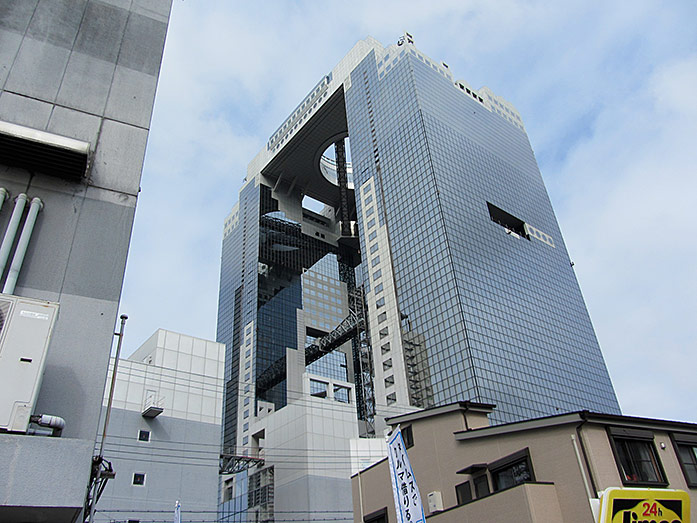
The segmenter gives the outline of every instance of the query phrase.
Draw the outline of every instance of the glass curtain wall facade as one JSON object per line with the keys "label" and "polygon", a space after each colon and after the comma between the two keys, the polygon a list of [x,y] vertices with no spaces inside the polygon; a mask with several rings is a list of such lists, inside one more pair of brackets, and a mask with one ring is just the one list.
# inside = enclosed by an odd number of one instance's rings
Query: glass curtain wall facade
{"label": "glass curtain wall facade", "polygon": [[[453,78],[447,66],[427,58],[405,34],[399,44],[384,47],[371,38],[361,41],[305,98],[250,165],[238,204],[226,221],[223,245],[217,339],[227,345],[223,441],[226,446],[245,446],[245,419],[254,417],[260,401],[281,409],[287,401],[283,359],[287,348],[302,350],[334,335],[336,351],[311,364],[307,371],[356,382],[360,418],[383,416],[463,400],[497,404],[494,421],[499,423],[581,409],[619,414],[616,397],[540,173],[520,117],[512,105],[486,88],[476,90]],[[333,174],[322,151],[348,135],[351,143],[351,183],[341,182],[339,159]],[[326,204],[320,213],[301,207],[306,194]]]}
{"label": "glass curtain wall facade", "polygon": [[[386,269],[391,272],[396,304],[382,323],[400,328],[403,347],[406,333],[418,334],[422,371],[407,386],[407,392],[417,388],[423,408],[464,399],[496,404],[495,421],[505,422],[581,409],[618,414],[618,403],[534,155],[519,117],[486,88],[477,92],[453,80],[446,66],[434,63],[406,42],[380,55],[367,56],[351,73],[351,88],[346,91],[346,105],[353,164],[359,222],[369,225],[360,239],[365,261],[369,261],[372,275],[364,279],[369,305],[380,303]],[[390,396],[390,383],[385,383],[383,398],[377,397],[378,405],[411,401],[409,397]],[[371,244],[370,224],[385,230],[384,246]],[[373,354],[381,361],[390,356],[390,350],[377,354],[373,329]],[[372,251],[381,254],[381,260],[372,257]]]}

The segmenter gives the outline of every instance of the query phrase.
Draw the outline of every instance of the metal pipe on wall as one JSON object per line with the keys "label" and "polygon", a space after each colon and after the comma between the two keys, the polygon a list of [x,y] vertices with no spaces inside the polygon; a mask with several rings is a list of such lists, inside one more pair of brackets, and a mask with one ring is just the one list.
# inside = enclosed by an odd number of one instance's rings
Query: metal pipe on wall
{"label": "metal pipe on wall", "polygon": [[15,201],[15,205],[2,242],[0,245],[0,277],[2,276],[8,259],[25,206],[28,199],[27,195],[22,193],[17,196]]}
{"label": "metal pipe on wall", "polygon": [[16,284],[33,231],[38,213],[43,207],[43,203],[40,198],[36,197],[32,199],[26,220],[19,239],[3,290],[3,294],[13,294],[15,289]]}
{"label": "metal pipe on wall", "polygon": [[4,187],[0,187],[0,210],[2,207],[4,202],[9,196],[9,192]]}

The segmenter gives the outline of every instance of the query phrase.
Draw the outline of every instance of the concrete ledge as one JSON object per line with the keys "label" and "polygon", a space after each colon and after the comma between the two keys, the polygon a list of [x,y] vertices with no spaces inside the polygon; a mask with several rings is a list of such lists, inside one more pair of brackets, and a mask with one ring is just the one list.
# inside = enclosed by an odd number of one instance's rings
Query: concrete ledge
{"label": "concrete ledge", "polygon": [[94,442],[90,440],[7,434],[0,434],[0,461],[3,465],[3,474],[0,474],[0,521],[7,523],[17,523],[27,521],[41,522],[72,523],[82,510],[89,479]]}

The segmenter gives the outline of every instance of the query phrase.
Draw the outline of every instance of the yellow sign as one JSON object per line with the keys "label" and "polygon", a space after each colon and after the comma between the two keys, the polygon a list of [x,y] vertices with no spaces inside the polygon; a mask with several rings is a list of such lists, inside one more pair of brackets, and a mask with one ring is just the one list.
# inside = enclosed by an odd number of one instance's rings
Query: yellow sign
{"label": "yellow sign", "polygon": [[680,490],[663,489],[609,488],[602,493],[600,501],[600,511],[598,523],[690,523],[690,499],[687,493]]}

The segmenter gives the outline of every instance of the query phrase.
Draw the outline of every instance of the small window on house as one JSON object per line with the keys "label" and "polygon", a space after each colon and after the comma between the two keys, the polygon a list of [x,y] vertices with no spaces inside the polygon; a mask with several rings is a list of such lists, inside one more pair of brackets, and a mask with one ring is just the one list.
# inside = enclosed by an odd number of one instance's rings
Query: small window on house
{"label": "small window on house", "polygon": [[405,448],[409,448],[413,447],[414,443],[412,426],[410,424],[409,426],[402,428],[401,431],[404,442]]}
{"label": "small window on house", "polygon": [[381,351],[383,355],[389,353],[390,351],[390,344],[388,341],[387,343],[381,346]]}
{"label": "small window on house", "polygon": [[688,486],[693,488],[697,487],[697,435],[677,434],[673,434],[673,441],[676,452]]}
{"label": "small window on house", "polygon": [[535,480],[531,461],[528,449],[527,448],[490,464],[488,468],[491,474],[494,491],[500,491],[526,482]]}
{"label": "small window on house", "polygon": [[476,476],[473,480],[475,491],[476,497],[481,498],[490,494],[489,484],[488,482],[488,478],[486,474],[481,474],[483,475]]}
{"label": "small window on house", "polygon": [[632,485],[663,486],[667,485],[664,473],[653,442],[653,432],[644,430],[610,427],[609,431],[611,443],[621,479],[625,485]]}
{"label": "small window on house", "polygon": [[389,334],[389,332],[388,327],[383,327],[379,332],[380,339],[382,339],[388,336]]}
{"label": "small window on house", "polygon": [[378,294],[382,292],[383,290],[383,284],[381,283],[377,285],[376,284],[374,291],[375,294]]}
{"label": "small window on house", "polygon": [[388,376],[384,379],[384,381],[385,387],[389,387],[394,386],[394,376],[392,375]]}
{"label": "small window on house", "polygon": [[387,315],[385,311],[378,316],[378,323],[381,323],[387,320]]}
{"label": "small window on house", "polygon": [[471,501],[472,501],[472,493],[470,481],[466,481],[466,482],[459,484],[455,487],[458,506],[462,505]]}
{"label": "small window on house", "polygon": [[375,240],[377,236],[377,231],[372,231],[369,235],[368,239],[371,241]]}
{"label": "small window on house", "polygon": [[376,308],[380,308],[384,306],[385,306],[385,299],[383,296],[376,301]]}
{"label": "small window on house", "polygon": [[373,273],[373,280],[377,280],[378,279],[381,277],[381,269],[379,269]]}
{"label": "small window on house", "polygon": [[138,439],[139,441],[144,442],[149,442],[150,440],[150,431],[146,430],[139,430]]}
{"label": "small window on house", "polygon": [[389,405],[396,403],[396,393],[391,393],[387,395],[386,396],[386,404]]}
{"label": "small window on house", "polygon": [[370,246],[370,253],[373,254],[378,250],[378,244],[376,243]]}
{"label": "small window on house", "polygon": [[386,359],[388,360],[383,361],[383,371],[387,371],[392,368],[392,359],[390,358]]}
{"label": "small window on house", "polygon": [[132,483],[133,485],[142,486],[145,484],[146,474],[144,473],[134,473],[133,476]]}
{"label": "small window on house", "polygon": [[373,266],[373,267],[380,263],[380,259],[379,255],[377,256],[371,260],[371,266]]}

